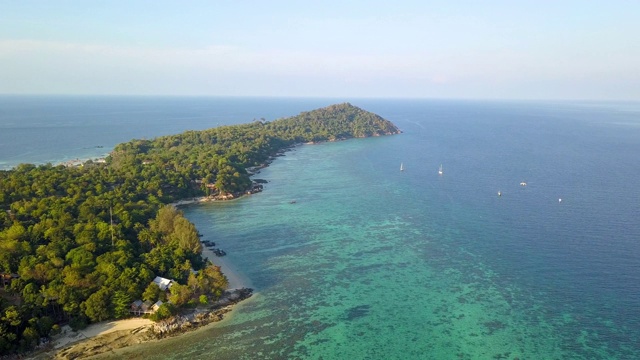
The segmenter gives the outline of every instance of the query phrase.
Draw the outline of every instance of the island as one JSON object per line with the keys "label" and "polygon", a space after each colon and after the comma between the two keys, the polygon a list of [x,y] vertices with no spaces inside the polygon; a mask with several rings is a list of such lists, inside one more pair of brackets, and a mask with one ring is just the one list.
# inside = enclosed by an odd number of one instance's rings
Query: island
{"label": "island", "polygon": [[227,278],[211,260],[202,256],[203,242],[196,228],[175,205],[195,199],[226,200],[261,191],[264,182],[250,179],[252,175],[294,145],[401,133],[396,126],[379,116],[347,103],[343,103],[272,121],[258,120],[246,124],[220,127],[145,140],[135,140],[117,145],[103,162],[86,161],[77,166],[22,164],[11,170],[0,171],[0,354],[25,353],[43,345],[66,324],[76,331],[96,322],[142,316],[157,321],[169,321],[167,326],[155,326],[159,337],[171,332],[171,324],[188,310],[196,308],[211,310],[195,320],[202,323],[219,319],[221,306],[251,296],[251,288],[229,292]]}

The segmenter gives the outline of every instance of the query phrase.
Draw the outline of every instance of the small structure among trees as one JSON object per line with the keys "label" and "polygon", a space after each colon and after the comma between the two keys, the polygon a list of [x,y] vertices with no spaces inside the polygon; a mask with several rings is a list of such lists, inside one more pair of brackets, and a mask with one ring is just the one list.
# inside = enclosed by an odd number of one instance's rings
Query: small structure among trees
{"label": "small structure among trees", "polygon": [[157,275],[149,285],[143,296],[144,301],[139,299],[131,303],[130,308],[130,313],[138,316],[146,314],[153,314],[164,304],[163,299],[166,301],[169,290],[174,284],[178,284],[173,280],[158,276]]}
{"label": "small structure among trees", "polygon": [[139,316],[146,314],[154,314],[164,303],[163,301],[159,300],[154,303],[148,300],[144,301],[138,299],[138,300],[134,301],[131,305],[130,313]]}
{"label": "small structure among trees", "polygon": [[163,301],[159,300],[157,302],[152,305],[150,309],[152,314],[153,313],[154,313],[159,310],[159,309],[164,303]]}
{"label": "small structure among trees", "polygon": [[165,291],[169,290],[171,287],[175,282],[174,280],[168,279],[158,276],[156,276],[153,281],[158,287],[160,290]]}
{"label": "small structure among trees", "polygon": [[135,315],[139,316],[146,313],[146,311],[148,308],[143,300],[137,300],[131,303],[131,307],[130,312]]}

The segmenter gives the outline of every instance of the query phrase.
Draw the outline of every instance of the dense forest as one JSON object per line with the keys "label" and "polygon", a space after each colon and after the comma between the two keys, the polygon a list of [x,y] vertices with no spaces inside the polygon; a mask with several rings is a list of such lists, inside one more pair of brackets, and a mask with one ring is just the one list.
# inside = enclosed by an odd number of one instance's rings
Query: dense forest
{"label": "dense forest", "polygon": [[[0,331],[0,354],[29,350],[60,329],[61,324],[70,324],[75,330],[93,322],[128,317],[131,302],[137,299],[153,301],[168,300],[155,317],[169,316],[181,307],[207,303],[218,298],[228,283],[218,267],[201,256],[202,249],[197,230],[171,203],[187,197],[231,195],[237,196],[251,189],[252,183],[247,168],[266,164],[280,151],[298,143],[326,141],[399,133],[398,129],[391,123],[373,114],[346,103],[302,113],[298,116],[272,121],[255,121],[244,125],[226,126],[145,140],[135,140],[117,145],[105,162],[88,161],[76,167],[22,164],[9,171],[0,171]],[[162,292],[152,281],[157,275],[177,281],[168,293]]]}

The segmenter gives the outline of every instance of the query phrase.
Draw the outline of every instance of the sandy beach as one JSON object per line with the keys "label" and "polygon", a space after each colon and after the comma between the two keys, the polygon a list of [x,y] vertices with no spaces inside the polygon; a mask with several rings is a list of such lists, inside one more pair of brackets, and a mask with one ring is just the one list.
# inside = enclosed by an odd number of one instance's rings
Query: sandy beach
{"label": "sandy beach", "polygon": [[184,199],[168,204],[175,207],[193,204],[211,201],[213,201],[213,199],[208,197],[198,197],[189,199]]}
{"label": "sandy beach", "polygon": [[[153,340],[148,334],[147,329],[151,328],[154,322],[148,319],[137,317],[121,320],[109,321],[93,324],[82,330],[75,332],[68,326],[64,326],[61,333],[52,339],[49,351],[35,355],[33,359],[47,359],[51,358],[66,359],[90,356],[106,351],[98,348],[104,348],[110,351],[120,348]],[[214,252],[203,244],[202,256],[208,259],[219,267],[228,280],[228,290],[253,287],[250,280],[239,271],[232,262],[225,258],[216,256]],[[174,202],[170,205],[179,206],[207,202],[213,199],[201,197]]]}
{"label": "sandy beach", "polygon": [[[75,332],[68,326],[62,327],[62,333],[52,339],[52,350],[33,356],[34,359],[69,359],[90,356],[106,351],[99,348],[109,351],[153,340],[147,333],[154,323],[150,319],[138,318],[131,318],[122,320],[109,321],[93,324],[82,330]],[[229,281],[228,290],[251,287],[251,282],[229,261],[223,257],[218,257],[209,249],[203,246],[202,256],[210,259],[215,265],[219,266]]]}
{"label": "sandy beach", "polygon": [[75,332],[69,327],[65,325],[62,329],[62,334],[52,342],[54,349],[59,349],[76,342],[81,341],[95,337],[109,334],[117,331],[126,330],[133,330],[143,328],[147,328],[154,323],[151,320],[142,318],[133,318],[129,319],[110,321],[92,324],[85,329]]}

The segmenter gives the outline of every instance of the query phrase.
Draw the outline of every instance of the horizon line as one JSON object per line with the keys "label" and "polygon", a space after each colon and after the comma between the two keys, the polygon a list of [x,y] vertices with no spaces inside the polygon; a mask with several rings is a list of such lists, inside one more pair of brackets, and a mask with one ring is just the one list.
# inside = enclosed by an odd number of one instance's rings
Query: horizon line
{"label": "horizon line", "polygon": [[290,95],[222,95],[202,94],[198,95],[166,94],[77,94],[67,93],[63,94],[55,93],[0,93],[0,97],[97,97],[110,98],[120,97],[157,98],[218,98],[253,99],[345,99],[372,100],[421,100],[432,101],[436,100],[441,101],[482,101],[493,102],[497,101],[514,102],[640,102],[640,99],[606,99],[584,98],[500,98],[462,97],[392,96],[312,96]]}

